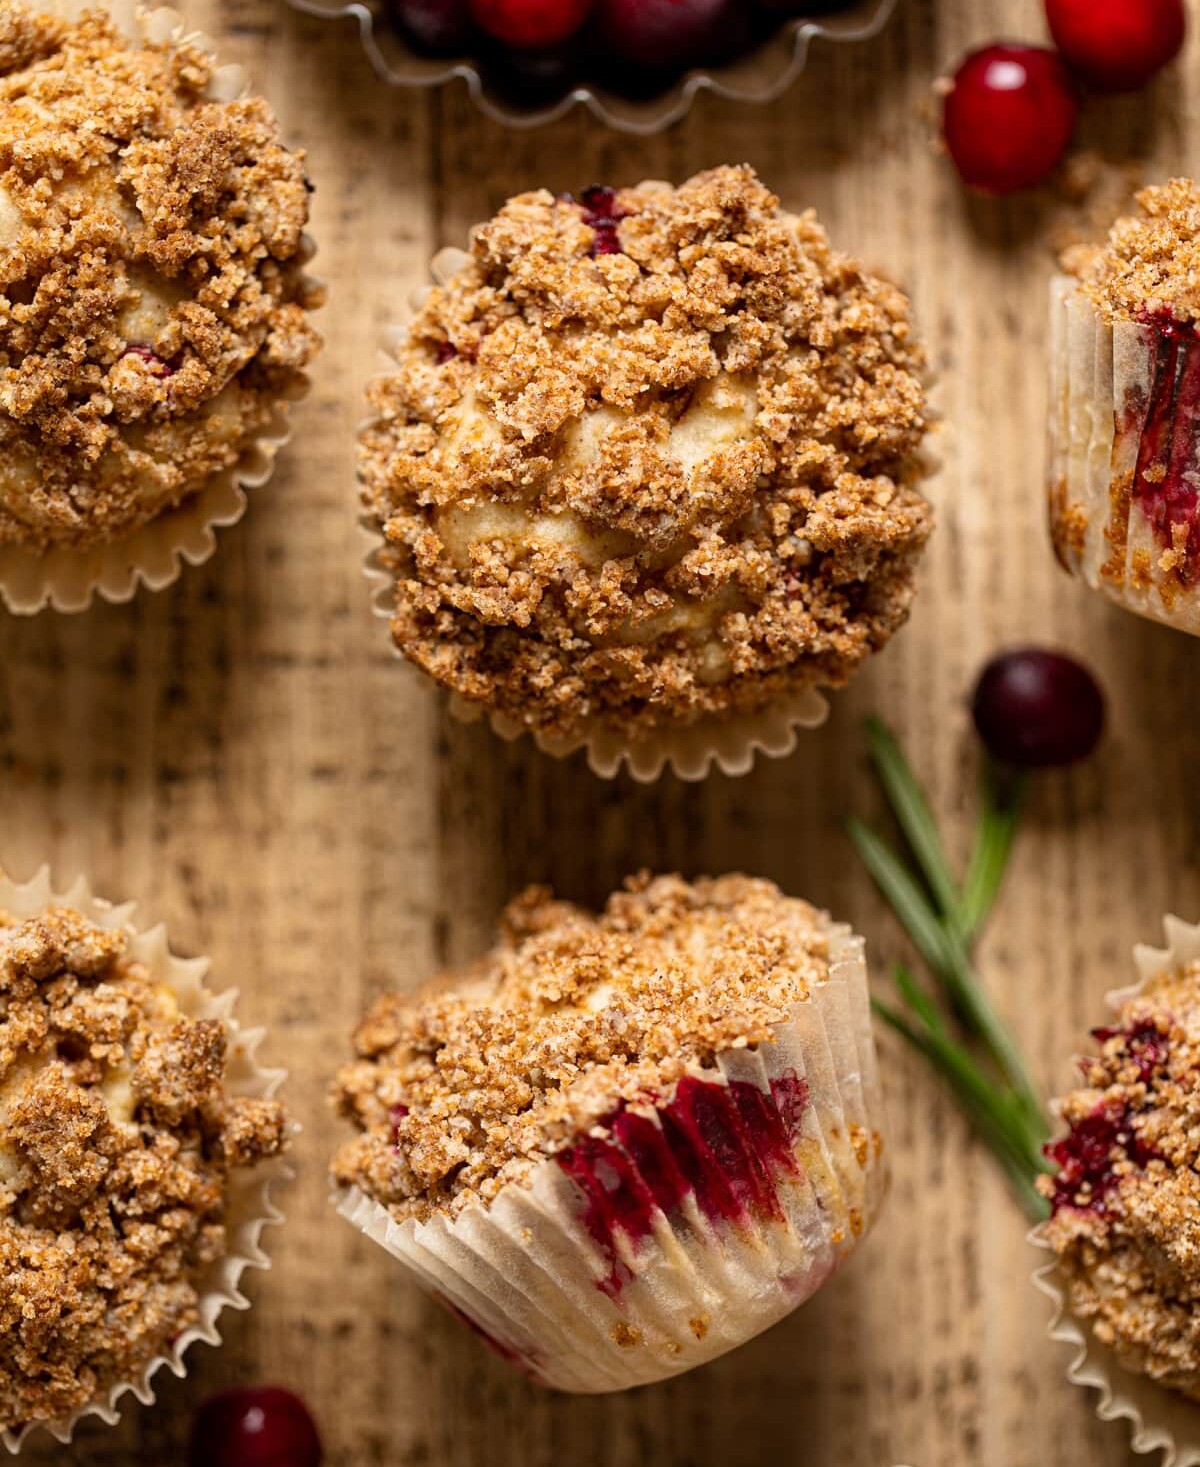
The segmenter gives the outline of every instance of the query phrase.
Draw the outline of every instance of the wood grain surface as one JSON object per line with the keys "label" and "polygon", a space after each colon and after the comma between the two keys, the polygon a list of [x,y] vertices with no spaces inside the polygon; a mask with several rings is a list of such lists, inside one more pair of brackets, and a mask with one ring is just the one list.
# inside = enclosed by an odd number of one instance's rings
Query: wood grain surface
{"label": "wood grain surface", "polygon": [[[881,814],[862,756],[861,718],[876,708],[897,727],[960,854],[969,840],[978,770],[963,699],[984,656],[1027,638],[1075,648],[1099,670],[1111,697],[1111,736],[1090,767],[1040,781],[981,961],[1047,1088],[1067,1081],[1070,1056],[1112,986],[1129,979],[1132,943],[1158,939],[1163,912],[1200,916],[1200,644],[1115,611],[1057,570],[1043,526],[1044,302],[1056,230],[1087,212],[1051,196],[1001,204],[967,200],[930,144],[931,80],[965,48],[998,35],[1042,35],[1038,0],[904,0],[884,37],[861,47],[817,50],[801,83],[766,111],[702,100],[686,123],[651,141],[612,135],[578,115],[537,133],[509,134],[476,115],[459,86],[432,95],[390,91],[368,71],[352,28],[304,19],[276,0],[184,0],[186,15],[250,70],[311,162],[319,270],[330,283],[326,349],[275,477],[211,562],[165,593],[79,617],[0,621],[0,860],[18,878],[48,860],[61,881],[85,871],[104,895],[140,898],[144,918],[166,919],[178,950],[212,955],[214,985],[239,987],[243,1015],[271,1026],[269,1057],[290,1067],[300,1171],[250,1314],[226,1316],[224,1349],[195,1351],[186,1381],[166,1380],[158,1406],[26,1454],[28,1462],[179,1467],[192,1404],[223,1383],[270,1380],[299,1389],[319,1414],[331,1467],[893,1467],[1113,1467],[1131,1461],[1125,1426],[1100,1424],[1045,1335],[1046,1306],[1030,1285],[1024,1221],[932,1081],[889,1041],[883,1046],[893,1122],[894,1187],[885,1219],[836,1284],[763,1338],[692,1376],[619,1398],[561,1399],[523,1382],[406,1284],[391,1261],[332,1214],[323,1173],[338,1132],[325,1096],[354,1020],[371,995],[479,950],[506,896],[533,879],[594,903],[634,868],[758,872],[865,930],[878,968],[902,943],[847,846],[841,827],[847,813]],[[434,251],[521,188],[683,177],[703,165],[750,160],[792,208],[815,205],[837,241],[910,286],[941,380],[944,470],[933,489],[940,521],[911,624],[791,758],[697,787],[598,782],[578,759],[562,764],[449,721],[438,699],[391,656],[385,628],[370,616],[355,514],[353,433],[379,341]],[[1083,135],[1105,158],[1098,190],[1199,166],[1200,36],[1184,64],[1153,93],[1092,110]]]}

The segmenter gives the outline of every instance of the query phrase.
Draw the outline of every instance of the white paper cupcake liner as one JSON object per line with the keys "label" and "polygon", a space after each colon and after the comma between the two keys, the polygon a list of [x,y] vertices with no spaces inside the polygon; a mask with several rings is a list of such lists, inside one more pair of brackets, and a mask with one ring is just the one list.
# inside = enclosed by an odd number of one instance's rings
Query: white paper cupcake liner
{"label": "white paper cupcake liner", "polygon": [[[261,488],[270,479],[278,452],[289,440],[288,406],[306,394],[306,378],[279,399],[265,428],[244,446],[237,461],[178,504],[114,541],[78,549],[59,545],[39,554],[17,545],[0,545],[0,600],[11,614],[29,616],[48,608],[64,614],[86,611],[96,596],[115,605],[129,602],[142,586],[157,593],[177,581],[185,564],[199,567],[215,553],[218,529],[231,527],[241,519],[247,507],[247,491]],[[107,0],[106,8],[122,33],[131,39],[156,44],[189,42],[214,55],[214,48],[204,35],[189,29],[179,11],[167,7],[145,10],[133,0]],[[217,67],[206,94],[213,101],[231,101],[245,94],[250,84],[242,67],[231,64]],[[89,8],[90,0],[30,0],[38,9],[71,19]],[[315,255],[315,243],[305,234],[302,257],[306,265]]]}
{"label": "white paper cupcake liner", "polygon": [[[186,1373],[185,1354],[195,1342],[220,1345],[219,1318],[225,1309],[246,1310],[251,1304],[239,1285],[246,1269],[268,1270],[271,1261],[260,1244],[264,1228],[284,1221],[270,1194],[293,1176],[285,1159],[276,1156],[250,1169],[235,1169],[230,1175],[226,1210],[227,1252],[207,1268],[199,1286],[198,1322],[181,1332],[167,1351],[149,1361],[137,1379],[122,1383],[65,1419],[28,1423],[19,1430],[0,1429],[0,1442],[14,1456],[29,1437],[41,1428],[66,1445],[82,1420],[93,1416],[112,1426],[120,1418],[122,1398],[129,1392],[144,1406],[155,1401],[154,1377],[164,1367],[181,1379]],[[233,1013],[238,994],[233,988],[215,996],[204,987],[208,959],[180,959],[171,952],[163,924],[141,932],[133,924],[135,903],[114,905],[95,897],[83,876],[63,892],[56,889],[45,866],[27,884],[16,883],[0,874],[0,910],[26,920],[54,906],[69,906],[103,929],[126,931],[130,940],[129,952],[177,997],[182,1014],[194,1019],[216,1019],[225,1026],[229,1040],[225,1087],[234,1095],[272,1098],[286,1077],[286,1070],[263,1067],[255,1057],[266,1032],[262,1028],[242,1029]]]}
{"label": "white paper cupcake liner", "polygon": [[[1162,1452],[1161,1467],[1200,1467],[1200,1405],[1123,1366],[1112,1349],[1097,1339],[1089,1322],[1072,1315],[1065,1284],[1056,1262],[1039,1268],[1032,1276],[1036,1287],[1052,1301],[1053,1314],[1049,1328],[1050,1337],[1068,1347],[1072,1356],[1066,1373],[1073,1383],[1098,1390],[1097,1415],[1103,1420],[1127,1420],[1130,1424],[1133,1451],[1140,1453]],[[1164,919],[1166,946],[1160,950],[1141,944],[1133,950],[1138,982],[1108,995],[1108,1002],[1115,1012],[1142,993],[1151,980],[1200,959],[1200,925],[1190,925],[1171,915]],[[1030,1241],[1041,1251],[1053,1251],[1039,1227],[1030,1234]]]}
{"label": "white paper cupcake liner", "polygon": [[343,1189],[334,1199],[341,1214],[399,1260],[421,1284],[522,1370],[544,1385],[575,1393],[604,1393],[646,1384],[687,1371],[745,1342],[802,1304],[833,1275],[874,1220],[886,1191],[881,1094],[871,1024],[863,941],[844,927],[830,924],[831,964],[828,980],[797,1006],[772,1043],[719,1055],[715,1067],[690,1072],[654,1110],[624,1110],[520,1181],[506,1185],[489,1205],[421,1222],[399,1222],[358,1188]]}
{"label": "white paper cupcake liner", "polygon": [[[1132,322],[1105,323],[1075,279],[1058,276],[1051,285],[1050,348],[1051,359],[1048,470],[1051,530],[1057,553],[1065,568],[1129,611],[1200,636],[1200,585],[1188,586],[1161,563],[1166,550],[1135,491],[1139,453],[1150,426],[1156,390],[1171,390],[1160,381],[1159,349],[1165,338],[1155,325]],[[1200,480],[1200,425],[1173,408],[1168,423],[1169,438],[1188,466],[1184,475]],[[1200,343],[1179,346],[1180,361],[1195,353],[1200,366]]]}

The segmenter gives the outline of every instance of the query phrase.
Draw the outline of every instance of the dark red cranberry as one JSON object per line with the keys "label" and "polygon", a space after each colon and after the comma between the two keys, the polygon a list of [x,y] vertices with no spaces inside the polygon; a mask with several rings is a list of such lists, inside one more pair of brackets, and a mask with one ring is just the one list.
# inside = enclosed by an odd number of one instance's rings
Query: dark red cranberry
{"label": "dark red cranberry", "polygon": [[506,46],[519,50],[538,50],[555,47],[580,31],[586,21],[593,0],[470,0],[471,11],[478,25],[492,37]]}
{"label": "dark red cranberry", "polygon": [[620,60],[645,69],[680,71],[741,49],[744,39],[745,21],[744,8],[734,0],[597,0],[595,13],[599,35],[607,49]]}
{"label": "dark red cranberry", "polygon": [[437,365],[444,365],[455,358],[458,354],[457,348],[449,341],[442,341],[435,346],[435,361]]}
{"label": "dark red cranberry", "polygon": [[388,0],[391,12],[406,36],[418,49],[439,55],[460,53],[467,49],[475,33],[468,0]]}
{"label": "dark red cranberry", "polygon": [[943,134],[947,149],[964,182],[973,189],[1001,196],[1042,183],[1060,162],[1071,140],[1079,113],[1074,80],[1058,54],[1046,48],[998,43],[969,54],[957,71],[944,101]]}
{"label": "dark red cranberry", "polygon": [[1044,1147],[1045,1156],[1059,1168],[1054,1187],[1053,1205],[1055,1212],[1064,1207],[1083,1207],[1103,1213],[1108,1194],[1119,1184],[1120,1176],[1115,1168],[1116,1162],[1129,1161],[1142,1170],[1158,1155],[1136,1134],[1130,1109],[1121,1102],[1100,1103],[1091,1113],[1072,1125],[1066,1136]]}
{"label": "dark red cranberry", "polygon": [[594,256],[622,253],[618,230],[619,222],[627,216],[619,204],[616,190],[606,186],[594,185],[585,190],[580,200],[584,222],[595,232],[590,254]]}
{"label": "dark red cranberry", "polygon": [[266,1386],[231,1390],[210,1397],[197,1408],[188,1447],[188,1467],[319,1467],[324,1456],[316,1426],[304,1403],[294,1394],[281,1388]]}
{"label": "dark red cranberry", "polygon": [[1105,710],[1103,694],[1091,674],[1081,664],[1062,654],[1035,648],[1023,648],[999,655],[986,665],[978,681],[973,698],[973,716],[979,735],[994,758],[1002,764],[1018,767],[1045,767],[1065,765],[1087,757],[1096,747],[1104,728]]}
{"label": "dark red cranberry", "polygon": [[846,8],[853,0],[757,0],[758,8],[772,15],[803,16],[828,13]]}
{"label": "dark red cranberry", "polygon": [[1130,1029],[1115,1027],[1102,1027],[1091,1030],[1092,1036],[1103,1045],[1120,1036],[1123,1042],[1126,1053],[1137,1064],[1139,1079],[1144,1083],[1148,1083],[1157,1069],[1166,1063],[1170,1053],[1169,1040],[1152,1020],[1144,1020]]}
{"label": "dark red cranberry", "polygon": [[1046,13],[1052,36],[1068,64],[1090,87],[1103,92],[1125,92],[1140,89],[1179,54],[1184,44],[1187,23],[1184,0],[1046,0]]}
{"label": "dark red cranberry", "polygon": [[575,37],[557,46],[523,50],[493,47],[482,57],[483,71],[490,90],[520,106],[547,106],[569,93],[582,71],[580,45]]}
{"label": "dark red cranberry", "polygon": [[127,346],[125,354],[134,356],[145,362],[157,375],[165,377],[174,375],[176,369],[148,346],[139,344]]}

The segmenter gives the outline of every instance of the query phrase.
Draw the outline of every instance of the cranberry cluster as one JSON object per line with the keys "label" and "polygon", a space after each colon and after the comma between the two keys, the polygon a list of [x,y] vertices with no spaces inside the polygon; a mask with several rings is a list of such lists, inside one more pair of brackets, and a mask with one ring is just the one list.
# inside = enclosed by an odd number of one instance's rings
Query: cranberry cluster
{"label": "cranberry cluster", "polygon": [[593,81],[624,95],[654,95],[689,68],[732,61],[761,43],[788,17],[840,9],[848,0],[386,0],[391,15],[409,45],[427,55],[476,55],[491,87],[516,101],[536,105],[562,95],[581,81]]}
{"label": "cranberry cluster", "polygon": [[989,45],[967,55],[948,87],[944,101],[943,134],[946,147],[965,184],[979,191],[1001,196],[1042,183],[1061,161],[1074,135],[1082,90],[1104,93],[1136,91],[1155,77],[1182,50],[1186,29],[1185,0],[1044,0],[1047,19],[1056,48],[1007,43]]}

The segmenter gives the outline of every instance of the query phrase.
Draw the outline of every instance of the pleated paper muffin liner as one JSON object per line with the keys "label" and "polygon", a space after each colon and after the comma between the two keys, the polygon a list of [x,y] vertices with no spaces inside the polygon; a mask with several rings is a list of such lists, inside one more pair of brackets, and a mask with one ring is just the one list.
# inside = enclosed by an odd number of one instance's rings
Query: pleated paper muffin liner
{"label": "pleated paper muffin liner", "polygon": [[486,1338],[500,1354],[543,1385],[575,1393],[611,1392],[653,1382],[693,1368],[745,1342],[802,1304],[833,1275],[874,1220],[886,1189],[880,1089],[871,1024],[863,942],[845,927],[829,925],[831,956],[829,979],[796,1006],[771,1043],[723,1052],[711,1068],[695,1068],[653,1105],[623,1107],[558,1155],[538,1163],[524,1180],[507,1183],[488,1205],[403,1223],[358,1188],[342,1189],[334,1199],[341,1214],[400,1261],[421,1285]]}
{"label": "pleated paper muffin liner", "polygon": [[[809,685],[775,697],[760,708],[723,715],[707,715],[690,722],[663,723],[634,739],[598,724],[570,738],[552,737],[510,716],[470,702],[458,694],[451,694],[450,711],[459,721],[470,723],[486,719],[495,734],[509,742],[529,733],[542,752],[562,759],[584,748],[589,766],[598,777],[612,779],[625,767],[636,781],[651,784],[668,768],[683,781],[702,781],[714,768],[732,778],[749,773],[759,755],[774,758],[789,757],[796,749],[801,731],[822,727],[829,715],[829,701],[817,685]],[[360,520],[368,542],[364,571],[373,587],[373,610],[382,619],[390,621],[393,614],[394,575],[385,563],[383,538],[378,524],[367,515]],[[446,285],[472,258],[466,250],[451,246],[435,253],[429,270],[436,285]],[[406,328],[400,325],[390,331],[382,371],[386,375],[398,344],[404,340]],[[414,314],[424,306],[434,286],[425,284],[412,292],[408,304]],[[922,453],[922,474],[931,478],[941,466],[933,454]],[[639,191],[651,192],[670,189],[672,184],[650,179],[636,186]],[[779,218],[796,218],[782,210]]]}
{"label": "pleated paper muffin liner", "polygon": [[[1050,1337],[1068,1347],[1072,1356],[1066,1373],[1073,1383],[1098,1390],[1097,1414],[1103,1421],[1126,1420],[1130,1423],[1132,1449],[1139,1453],[1162,1452],[1161,1467],[1200,1467],[1200,1404],[1122,1365],[1113,1349],[1097,1339],[1090,1323],[1071,1313],[1068,1292],[1056,1262],[1039,1268],[1032,1277],[1037,1288],[1051,1300],[1054,1309],[1049,1329]],[[1141,994],[1154,978],[1200,960],[1200,925],[1190,925],[1171,915],[1164,919],[1166,946],[1160,950],[1141,944],[1133,951],[1138,983],[1110,994],[1107,999],[1114,1012]],[[1030,1241],[1040,1250],[1053,1252],[1040,1227],[1030,1234]]]}
{"label": "pleated paper muffin liner", "polygon": [[[247,507],[247,491],[260,489],[271,477],[278,452],[292,437],[288,419],[290,403],[307,394],[307,378],[297,381],[274,405],[269,423],[241,449],[238,460],[178,503],[113,541],[84,547],[54,546],[40,554],[17,545],[0,545],[0,600],[11,614],[29,616],[48,608],[64,614],[87,611],[96,596],[115,605],[129,602],[142,586],[157,593],[177,581],[185,563],[195,567],[209,560],[217,548],[217,530],[238,524]],[[132,40],[158,44],[190,42],[212,55],[215,49],[205,36],[189,29],[179,11],[169,8],[143,9],[133,0],[107,0],[106,7],[120,32]],[[250,84],[242,67],[231,64],[216,68],[205,96],[213,101],[232,101],[246,94]],[[39,10],[72,19],[88,8],[88,0],[30,0]],[[306,233],[301,247],[305,265],[315,254],[315,243]]]}
{"label": "pleated paper muffin liner", "polygon": [[1200,341],[1188,341],[1147,322],[1105,322],[1077,281],[1064,275],[1051,282],[1051,359],[1048,473],[1051,530],[1056,550],[1066,569],[1127,610],[1200,636],[1200,586],[1189,585],[1169,563],[1168,550],[1137,492],[1139,469],[1167,457],[1188,483],[1200,474]]}
{"label": "pleated paper muffin liner", "polygon": [[[209,1265],[198,1284],[198,1320],[179,1334],[167,1350],[151,1359],[136,1378],[119,1384],[68,1417],[0,1431],[0,1442],[14,1456],[30,1436],[43,1427],[60,1443],[69,1443],[79,1422],[91,1416],[113,1426],[121,1416],[122,1398],[129,1392],[144,1406],[155,1401],[154,1377],[164,1367],[181,1379],[187,1371],[185,1356],[195,1342],[220,1345],[219,1318],[225,1309],[246,1310],[251,1302],[241,1290],[242,1276],[247,1269],[267,1270],[271,1263],[261,1243],[264,1228],[284,1220],[271,1195],[293,1175],[284,1158],[276,1157],[230,1173],[224,1222],[227,1233],[227,1253]],[[24,920],[57,906],[72,908],[104,930],[124,930],[129,936],[129,953],[176,997],[182,1014],[193,1019],[215,1019],[225,1027],[229,1039],[225,1087],[231,1095],[272,1098],[286,1077],[286,1070],[262,1067],[256,1056],[266,1031],[241,1028],[234,1014],[237,990],[215,995],[204,986],[208,959],[180,959],[171,952],[165,927],[161,924],[143,931],[134,926],[135,903],[115,905],[95,897],[83,876],[63,892],[56,889],[45,866],[27,884],[16,883],[0,874],[0,910]]]}

